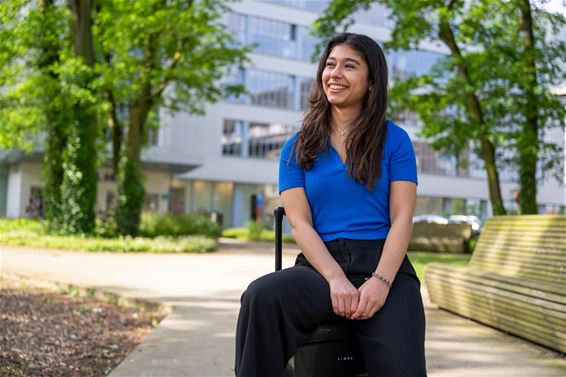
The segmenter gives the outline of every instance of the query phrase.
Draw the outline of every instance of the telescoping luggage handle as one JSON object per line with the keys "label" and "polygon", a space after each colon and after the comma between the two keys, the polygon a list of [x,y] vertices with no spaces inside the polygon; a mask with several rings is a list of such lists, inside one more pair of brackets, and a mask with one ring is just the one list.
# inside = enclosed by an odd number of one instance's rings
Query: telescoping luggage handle
{"label": "telescoping luggage handle", "polygon": [[284,207],[279,206],[274,209],[275,229],[275,270],[277,271],[282,269],[282,228],[283,218],[285,214],[285,210]]}

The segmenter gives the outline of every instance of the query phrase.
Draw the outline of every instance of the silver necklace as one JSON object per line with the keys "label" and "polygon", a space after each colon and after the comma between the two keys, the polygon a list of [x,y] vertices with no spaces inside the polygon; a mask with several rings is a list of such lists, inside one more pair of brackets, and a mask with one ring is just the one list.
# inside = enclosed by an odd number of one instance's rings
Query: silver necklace
{"label": "silver necklace", "polygon": [[348,133],[348,129],[343,129],[345,130],[338,130],[338,133],[341,135],[339,136],[344,136]]}

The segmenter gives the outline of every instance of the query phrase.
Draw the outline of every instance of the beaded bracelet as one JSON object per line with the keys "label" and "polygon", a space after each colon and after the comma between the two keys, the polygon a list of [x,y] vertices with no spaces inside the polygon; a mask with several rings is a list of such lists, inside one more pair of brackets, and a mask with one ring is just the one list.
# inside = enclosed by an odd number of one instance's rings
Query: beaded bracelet
{"label": "beaded bracelet", "polygon": [[372,277],[376,278],[386,284],[386,285],[390,290],[392,287],[392,282],[388,281],[387,279],[380,275],[374,272],[372,273]]}

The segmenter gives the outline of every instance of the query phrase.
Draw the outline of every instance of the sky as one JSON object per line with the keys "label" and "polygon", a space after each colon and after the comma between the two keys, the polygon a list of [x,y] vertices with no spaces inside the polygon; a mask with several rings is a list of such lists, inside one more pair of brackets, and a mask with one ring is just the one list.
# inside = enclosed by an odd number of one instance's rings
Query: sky
{"label": "sky", "polygon": [[549,11],[554,12],[558,12],[566,16],[566,1],[564,0],[549,0],[548,3],[547,3],[542,6]]}

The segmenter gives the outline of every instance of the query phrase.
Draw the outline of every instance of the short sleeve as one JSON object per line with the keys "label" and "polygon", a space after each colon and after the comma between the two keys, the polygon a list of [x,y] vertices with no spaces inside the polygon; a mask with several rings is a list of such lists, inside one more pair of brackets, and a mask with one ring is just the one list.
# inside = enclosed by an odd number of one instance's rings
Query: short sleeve
{"label": "short sleeve", "polygon": [[300,132],[297,132],[285,143],[281,151],[279,169],[279,195],[284,190],[297,187],[304,187],[305,178],[304,177],[304,169],[296,164],[296,153],[290,154]]}
{"label": "short sleeve", "polygon": [[416,159],[412,143],[409,136],[405,130],[397,126],[393,126],[387,132],[393,131],[390,136],[392,137],[390,161],[389,164],[389,181],[411,181],[418,184]]}

